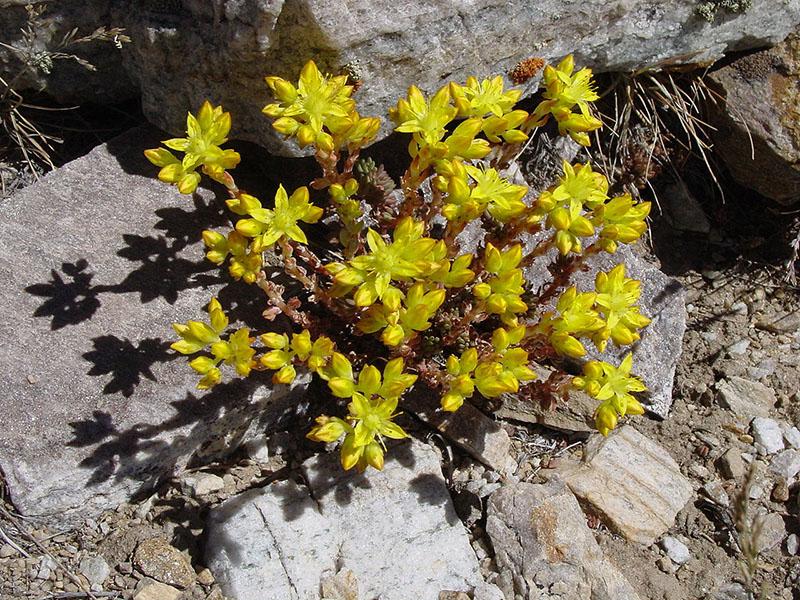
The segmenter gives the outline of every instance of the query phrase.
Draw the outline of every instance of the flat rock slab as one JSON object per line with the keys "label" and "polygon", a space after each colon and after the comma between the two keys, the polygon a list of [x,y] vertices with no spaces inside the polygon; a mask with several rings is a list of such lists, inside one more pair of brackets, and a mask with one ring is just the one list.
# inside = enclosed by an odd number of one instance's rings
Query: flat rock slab
{"label": "flat rock slab", "polygon": [[211,192],[203,189],[194,201],[155,179],[155,170],[142,156],[142,149],[152,147],[165,134],[152,129],[137,129],[93,150],[4,201],[0,223],[0,297],[7,308],[0,316],[0,334],[6,342],[0,356],[0,413],[4,416],[0,443],[0,465],[16,508],[28,516],[52,516],[61,523],[112,508],[193,460],[226,452],[235,447],[248,428],[266,422],[298,401],[291,389],[263,387],[264,380],[222,384],[209,394],[195,390],[197,375],[167,347],[175,335],[170,324],[203,317],[204,306],[217,294],[226,308],[235,304],[237,288],[203,257],[201,230],[223,224],[223,212]]}
{"label": "flat rock slab", "polygon": [[[698,0],[629,0],[581,2],[570,0],[540,0],[533,5],[528,0],[413,0],[400,3],[389,0],[318,0],[222,1],[63,0],[49,9],[56,23],[42,34],[42,42],[52,46],[73,26],[91,31],[91,23],[124,27],[134,41],[118,52],[109,45],[90,53],[102,69],[81,87],[86,97],[108,97],[110,89],[128,91],[133,80],[141,92],[144,112],[152,122],[177,134],[183,130],[187,110],[196,110],[205,99],[223,103],[234,115],[235,137],[245,137],[278,152],[290,153],[298,150],[282,141],[259,110],[269,101],[263,76],[274,74],[296,79],[304,62],[312,58],[327,72],[351,72],[364,83],[358,95],[360,114],[383,116],[412,83],[429,93],[445,82],[506,73],[520,61],[533,56],[555,61],[573,52],[579,64],[605,71],[628,71],[680,64],[709,64],[729,51],[767,46],[783,40],[800,22],[799,0],[754,0],[746,12],[734,13],[721,8],[711,23],[697,13]],[[32,86],[47,84],[51,93],[67,96],[76,79],[61,75],[60,65],[51,77],[31,81]],[[19,31],[25,24],[25,11],[19,6],[8,11],[7,44],[21,43]],[[0,65],[10,51],[0,48]]]}
{"label": "flat rock slab", "polygon": [[515,592],[525,598],[540,598],[572,600],[636,600],[640,598],[621,572],[606,557],[586,524],[585,517],[576,499],[563,482],[554,480],[544,484],[520,483],[503,487],[490,497],[486,527],[495,551],[495,559],[500,569],[509,569],[514,574]]}
{"label": "flat rock slab", "polygon": [[470,591],[482,581],[477,560],[464,528],[455,513],[435,451],[422,443],[414,442],[390,446],[383,472],[370,470],[363,474],[342,471],[335,453],[312,458],[302,464],[309,488],[288,481],[253,490],[228,500],[211,513],[208,526],[207,563],[226,595],[239,600],[318,600],[322,580],[343,569],[351,571],[358,583],[359,598],[436,600],[441,590]]}
{"label": "flat rock slab", "polygon": [[598,434],[587,445],[583,463],[576,468],[567,470],[561,474],[569,487],[582,503],[589,506],[609,527],[629,540],[649,546],[672,526],[677,514],[693,496],[693,489],[689,480],[681,474],[679,467],[666,450],[630,426],[624,426],[604,438]]}

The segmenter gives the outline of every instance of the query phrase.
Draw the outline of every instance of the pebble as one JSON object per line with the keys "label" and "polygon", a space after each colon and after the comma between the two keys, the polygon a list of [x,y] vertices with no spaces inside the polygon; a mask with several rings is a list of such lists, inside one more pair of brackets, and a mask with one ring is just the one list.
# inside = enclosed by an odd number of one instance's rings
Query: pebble
{"label": "pebble", "polygon": [[269,451],[268,438],[265,436],[260,436],[245,443],[245,448],[247,453],[250,458],[258,462],[267,462],[271,455]]}
{"label": "pebble", "polygon": [[663,573],[671,574],[675,572],[676,568],[675,564],[668,557],[664,556],[655,561],[658,567]]}
{"label": "pebble", "polygon": [[16,555],[17,551],[9,544],[0,545],[0,558],[9,558]]}
{"label": "pebble", "polygon": [[779,423],[773,419],[762,417],[755,417],[751,423],[751,432],[756,443],[762,446],[767,454],[774,454],[784,449],[783,436]]}
{"label": "pebble", "polygon": [[110,573],[110,568],[105,559],[99,556],[87,556],[80,561],[79,568],[80,572],[88,581],[92,585],[102,585]]}
{"label": "pebble", "polygon": [[748,312],[748,308],[746,303],[742,301],[738,301],[731,305],[730,309],[732,313],[740,315],[746,316]]}
{"label": "pebble", "polygon": [[53,570],[57,569],[57,565],[53,559],[49,556],[42,556],[39,562],[38,569],[36,573],[35,578],[41,580],[45,580],[49,579],[51,574]]}
{"label": "pebble", "polygon": [[225,487],[225,483],[223,479],[216,475],[208,473],[194,473],[188,475],[182,479],[181,484],[182,491],[186,494],[195,497],[202,497],[221,490]]}
{"label": "pebble", "polygon": [[146,576],[166,584],[182,588],[190,587],[195,581],[195,573],[181,552],[172,546],[164,538],[152,538],[142,542],[137,546],[134,556],[134,562],[140,571]]}
{"label": "pebble", "polygon": [[727,479],[738,479],[745,474],[745,466],[740,452],[734,448],[729,448],[718,460],[718,468],[721,474]]}
{"label": "pebble", "polygon": [[671,561],[679,565],[682,565],[686,563],[691,559],[691,555],[689,549],[683,542],[676,538],[671,536],[666,536],[661,540],[660,544],[662,548]]}
{"label": "pebble", "polygon": [[133,596],[133,600],[177,600],[181,595],[181,591],[169,585],[151,580],[142,580],[141,586],[137,586],[138,589]]}
{"label": "pebble", "polygon": [[786,549],[788,554],[793,556],[798,554],[798,551],[800,551],[800,537],[796,534],[790,534],[786,539]]}
{"label": "pebble", "polygon": [[730,500],[727,493],[722,484],[717,480],[706,483],[702,488],[703,492],[712,500],[719,505],[723,507],[728,507],[730,504]]}
{"label": "pebble", "polygon": [[710,471],[704,466],[696,463],[692,463],[688,468],[688,473],[696,479],[705,480],[709,479],[711,475]]}
{"label": "pebble", "polygon": [[783,436],[785,441],[787,445],[794,449],[800,449],[800,430],[796,427],[792,427],[788,426],[783,429]]}
{"label": "pebble", "polygon": [[785,450],[774,456],[769,465],[769,470],[773,473],[781,477],[788,482],[792,482],[800,471],[800,451],[796,450]]}
{"label": "pebble", "polygon": [[780,545],[786,535],[786,531],[784,521],[780,514],[776,513],[771,513],[762,519],[762,525],[761,534],[758,538],[758,542],[759,552],[763,552]]}
{"label": "pebble", "polygon": [[771,498],[774,502],[781,503],[786,502],[789,498],[789,489],[787,484],[784,479],[780,479],[774,486],[771,494]]}
{"label": "pebble", "polygon": [[215,582],[215,578],[210,569],[205,568],[197,573],[197,579],[200,584],[204,586],[210,586]]}
{"label": "pebble", "polygon": [[699,430],[694,432],[695,436],[702,442],[712,448],[716,447],[720,445],[720,440],[716,437],[709,433],[704,431]]}
{"label": "pebble", "polygon": [[746,339],[742,339],[727,347],[728,354],[733,355],[741,355],[746,353],[750,345],[750,340]]}

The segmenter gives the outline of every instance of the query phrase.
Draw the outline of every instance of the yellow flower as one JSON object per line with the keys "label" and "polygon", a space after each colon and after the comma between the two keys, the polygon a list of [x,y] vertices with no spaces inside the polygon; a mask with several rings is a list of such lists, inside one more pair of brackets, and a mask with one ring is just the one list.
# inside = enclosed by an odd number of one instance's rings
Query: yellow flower
{"label": "yellow flower", "polygon": [[502,252],[487,242],[485,254],[487,272],[496,276],[476,285],[473,290],[475,297],[483,302],[483,305],[489,313],[498,315],[505,324],[516,326],[516,314],[526,312],[528,308],[521,298],[524,291],[523,283],[524,279],[522,271],[517,267],[522,257],[522,250],[521,245],[517,244]]}
{"label": "yellow flower", "polygon": [[301,148],[313,144],[326,151],[332,151],[334,147],[334,139],[324,128],[332,126],[340,130],[342,126],[342,119],[350,119],[348,126],[354,125],[355,103],[350,96],[353,90],[352,86],[346,85],[347,76],[323,76],[311,59],[302,69],[297,86],[279,77],[273,76],[267,77],[266,82],[279,102],[266,105],[262,111],[268,116],[277,119],[273,124],[274,128],[282,134],[295,137]]}
{"label": "yellow flower", "polygon": [[535,326],[534,331],[547,336],[552,346],[559,354],[575,358],[581,357],[586,354],[586,350],[578,338],[592,335],[604,326],[604,322],[593,308],[597,294],[588,292],[578,293],[577,288],[573,286],[563,292],[558,301],[556,307],[557,313],[549,312],[544,314],[540,323]]}
{"label": "yellow flower", "polygon": [[305,363],[311,371],[320,373],[329,364],[334,354],[334,343],[325,336],[321,336],[312,343],[309,330],[303,330],[300,334],[292,334],[291,342],[287,334],[269,333],[261,335],[261,340],[271,351],[261,356],[260,361],[262,365],[277,372],[272,376],[275,383],[290,383],[296,377],[295,362]]}
{"label": "yellow flower", "polygon": [[478,354],[476,348],[469,348],[462,353],[460,358],[453,355],[448,357],[446,365],[447,374],[446,391],[441,399],[441,406],[445,411],[454,412],[463,405],[464,400],[472,396],[475,389],[475,384],[472,375],[478,364]]}
{"label": "yellow flower", "polygon": [[431,252],[436,244],[435,240],[422,237],[425,225],[408,217],[401,220],[393,232],[393,243],[387,243],[377,231],[371,229],[367,231],[367,242],[370,253],[356,257],[347,263],[331,263],[325,267],[334,275],[335,295],[345,295],[357,286],[354,299],[357,306],[371,306],[378,298],[393,310],[398,307],[402,296],[400,289],[392,285],[392,281],[404,281],[423,276],[433,269],[434,265],[431,261]]}
{"label": "yellow flower", "polygon": [[396,124],[395,131],[414,134],[414,140],[421,146],[434,144],[440,141],[445,133],[445,127],[456,117],[457,109],[451,105],[451,98],[449,88],[445,86],[439,89],[429,102],[417,87],[412,85],[408,88],[407,98],[399,100],[396,107],[389,110],[390,117]]}
{"label": "yellow flower", "polygon": [[584,391],[591,396],[601,401],[595,413],[595,426],[601,434],[606,435],[616,426],[617,418],[630,414],[638,415],[644,413],[644,407],[630,392],[642,392],[646,390],[646,386],[637,378],[630,375],[632,368],[632,354],[628,353],[618,368],[606,362],[590,361],[584,365],[584,376],[573,378],[573,386]]}
{"label": "yellow flower", "polygon": [[222,264],[228,255],[231,256],[229,268],[229,272],[233,278],[237,280],[241,279],[252,284],[256,279],[261,270],[262,264],[262,254],[253,248],[254,244],[249,243],[248,239],[235,231],[230,232],[227,238],[217,232],[206,230],[202,235],[205,244],[208,249],[206,256],[212,262],[218,265]]}
{"label": "yellow flower", "polygon": [[239,220],[236,225],[236,231],[245,236],[254,239],[254,250],[259,251],[268,248],[283,237],[302,243],[307,243],[307,238],[297,222],[315,223],[320,219],[323,213],[323,209],[309,203],[309,193],[306,187],[297,188],[289,198],[283,186],[279,185],[275,198],[275,206],[274,210],[262,208],[251,208],[248,213],[251,218]]}
{"label": "yellow flower", "polygon": [[202,165],[203,172],[217,181],[224,183],[225,170],[234,168],[240,162],[240,155],[232,150],[223,150],[219,147],[226,142],[231,125],[230,113],[224,112],[221,106],[213,107],[207,100],[201,107],[196,118],[191,112],[187,116],[187,138],[173,138],[162,142],[167,148],[185,153],[183,159],[179,160],[168,150],[161,148],[144,151],[146,156],[154,165],[162,167],[158,177],[165,182],[176,184],[180,192],[186,194],[193,193],[200,181],[200,176],[194,170]]}
{"label": "yellow flower", "polygon": [[620,264],[607,273],[599,272],[596,277],[595,288],[597,294],[595,303],[605,320],[605,326],[595,334],[595,344],[600,351],[604,351],[609,336],[617,346],[632,344],[641,338],[638,331],[650,323],[650,319],[640,314],[639,307],[635,305],[639,301],[641,281],[625,278],[625,264]]}
{"label": "yellow flower", "polygon": [[[603,123],[592,115],[589,103],[599,98],[593,86],[591,69],[585,68],[574,74],[574,58],[570,55],[563,59],[555,69],[549,65],[545,67],[543,78],[545,85],[544,99],[531,116],[530,125],[537,127],[545,124],[551,114],[558,121],[559,133],[563,135],[567,134],[580,144],[587,147],[590,143],[587,132],[600,128]],[[573,113],[572,110],[576,105],[580,113]]]}
{"label": "yellow flower", "polygon": [[453,98],[455,105],[458,110],[458,116],[463,118],[474,117],[483,117],[490,114],[499,117],[511,111],[521,96],[521,91],[514,89],[505,91],[502,76],[497,76],[491,79],[485,79],[479,82],[475,77],[469,76],[464,86],[454,83],[450,83],[450,92]]}
{"label": "yellow flower", "polygon": [[629,193],[614,198],[604,204],[598,206],[595,210],[595,223],[602,224],[603,228],[600,233],[600,242],[605,250],[612,253],[617,249],[617,243],[629,244],[637,241],[647,229],[646,219],[651,209],[651,202],[635,203]]}
{"label": "yellow flower", "polygon": [[430,320],[444,301],[445,297],[445,291],[439,288],[425,293],[425,286],[421,283],[417,283],[411,287],[398,310],[393,310],[383,305],[372,305],[364,314],[358,323],[358,328],[366,333],[373,333],[383,328],[382,340],[388,347],[395,347],[408,340],[413,336],[415,332],[427,330],[431,325]]}

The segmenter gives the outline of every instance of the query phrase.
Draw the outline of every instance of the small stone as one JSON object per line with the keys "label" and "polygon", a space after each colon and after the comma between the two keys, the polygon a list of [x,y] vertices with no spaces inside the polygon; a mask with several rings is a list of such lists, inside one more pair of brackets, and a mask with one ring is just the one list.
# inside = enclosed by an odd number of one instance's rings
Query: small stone
{"label": "small stone", "polygon": [[674,573],[676,569],[675,563],[665,556],[659,558],[656,562],[656,564],[661,571],[665,573],[670,574]]}
{"label": "small stone", "polygon": [[49,556],[42,556],[40,560],[38,565],[38,569],[36,573],[35,578],[39,580],[45,580],[49,579],[53,571],[57,569],[57,565],[53,559]]}
{"label": "small stone", "polygon": [[751,600],[752,597],[742,585],[738,583],[731,583],[720,587],[714,594],[714,600]]}
{"label": "small stone", "polygon": [[729,448],[718,460],[718,468],[721,474],[727,479],[738,479],[745,474],[745,466],[740,453],[736,448]]}
{"label": "small stone", "polygon": [[152,538],[142,542],[137,546],[134,556],[134,563],[143,574],[160,582],[181,588],[191,587],[195,580],[195,573],[182,553],[171,545],[163,538]]}
{"label": "small stone", "polygon": [[767,454],[774,454],[784,449],[783,438],[783,434],[777,421],[773,419],[764,417],[755,417],[751,423],[751,432],[756,443],[761,445]]}
{"label": "small stone", "polygon": [[477,585],[473,591],[473,600],[504,600],[505,597],[501,589],[492,583],[482,582]]}
{"label": "small stone", "polygon": [[798,552],[800,549],[800,537],[796,534],[790,534],[786,539],[786,549],[788,554],[793,556],[798,554]]}
{"label": "small stone", "polygon": [[267,436],[260,436],[249,441],[245,444],[245,448],[250,458],[258,462],[268,462],[270,455]]}
{"label": "small stone", "polygon": [[777,401],[775,395],[771,389],[758,382],[734,376],[722,380],[716,384],[717,394],[717,399],[720,405],[730,410],[738,417],[749,420],[757,416],[767,417]]}
{"label": "small stone", "polygon": [[800,451],[796,450],[784,450],[771,459],[769,470],[773,473],[779,476],[788,482],[792,482],[800,471]]}
{"label": "small stone", "polygon": [[761,533],[757,541],[759,552],[765,552],[781,544],[786,534],[786,529],[783,519],[779,513],[771,513],[762,519],[762,526]]}
{"label": "small stone", "polygon": [[441,591],[438,597],[438,600],[471,600],[469,595],[462,591]]}
{"label": "small stone", "polygon": [[732,304],[730,308],[731,312],[735,314],[746,316],[748,312],[748,308],[746,303],[742,301],[739,301]]}
{"label": "small stone", "polygon": [[87,556],[80,561],[79,568],[81,574],[89,581],[90,585],[102,585],[110,574],[110,567],[104,558],[100,556]]}
{"label": "small stone", "polygon": [[788,427],[783,429],[783,436],[785,441],[788,446],[794,449],[800,449],[800,430],[796,427]]}
{"label": "small stone", "polygon": [[683,565],[691,559],[691,555],[689,549],[683,542],[676,538],[671,536],[665,536],[660,543],[661,546],[671,561],[679,565]]}
{"label": "small stone", "polygon": [[730,499],[725,489],[718,480],[714,480],[705,484],[702,489],[706,496],[722,507],[728,507],[730,504]]}
{"label": "small stone", "polygon": [[688,468],[688,473],[693,477],[704,481],[710,478],[711,474],[709,470],[704,466],[700,464],[696,463],[692,463]]}
{"label": "small stone", "polygon": [[194,497],[202,497],[221,490],[225,487],[224,479],[216,475],[208,473],[192,473],[184,477],[181,481],[181,487],[183,492]]}
{"label": "small stone", "polygon": [[4,544],[0,546],[0,559],[8,558],[16,555],[17,551],[9,544]]}
{"label": "small stone", "polygon": [[128,562],[121,562],[116,567],[119,572],[124,575],[128,575],[132,573],[133,568],[132,567],[132,563]]}
{"label": "small stone", "polygon": [[741,355],[747,352],[750,345],[750,340],[746,339],[742,339],[727,347],[727,352],[731,355]]}
{"label": "small stone", "polygon": [[781,503],[786,502],[789,498],[789,489],[787,484],[784,479],[780,479],[774,486],[771,494],[771,498],[774,502]]}
{"label": "small stone", "polygon": [[201,585],[205,586],[209,586],[215,584],[215,578],[210,569],[205,568],[197,573],[197,580]]}
{"label": "small stone", "polygon": [[702,442],[707,445],[711,448],[714,448],[720,445],[719,439],[707,432],[698,430],[694,432],[695,436]]}
{"label": "small stone", "polygon": [[322,597],[326,600],[358,600],[358,582],[354,573],[348,569],[343,569],[334,575],[321,579],[321,585]]}
{"label": "small stone", "polygon": [[138,590],[134,593],[133,600],[177,600],[181,595],[180,590],[157,581],[149,580],[142,580],[141,587],[137,585]]}

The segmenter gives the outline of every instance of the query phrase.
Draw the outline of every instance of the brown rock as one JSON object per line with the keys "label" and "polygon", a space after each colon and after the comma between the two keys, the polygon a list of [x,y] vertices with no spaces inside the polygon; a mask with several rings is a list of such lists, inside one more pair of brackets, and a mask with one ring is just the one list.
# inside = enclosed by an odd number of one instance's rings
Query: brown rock
{"label": "brown rock", "polygon": [[143,583],[135,593],[132,600],[178,600],[181,595],[181,591],[169,585],[151,580],[143,580]]}
{"label": "brown rock", "polygon": [[584,460],[579,466],[568,468],[562,475],[570,488],[577,497],[592,508],[609,527],[630,540],[649,545],[671,527],[677,514],[692,497],[693,489],[688,479],[682,475],[677,464],[665,449],[629,426],[624,426],[605,438],[599,435],[590,439],[587,445]]}
{"label": "brown rock", "polygon": [[733,177],[740,183],[780,203],[788,205],[800,200],[800,34],[796,34],[773,48],[748,55],[710,74],[709,78],[724,99],[719,105],[714,121],[717,130],[714,134],[715,148],[723,157]]}
{"label": "brown rock", "polygon": [[358,600],[358,583],[355,575],[350,569],[343,569],[334,575],[322,579],[321,584],[322,597],[326,600]]}
{"label": "brown rock", "polygon": [[134,564],[143,574],[160,582],[181,588],[190,587],[195,581],[195,573],[191,566],[182,553],[163,538],[153,538],[144,541],[139,544],[134,555]]}

